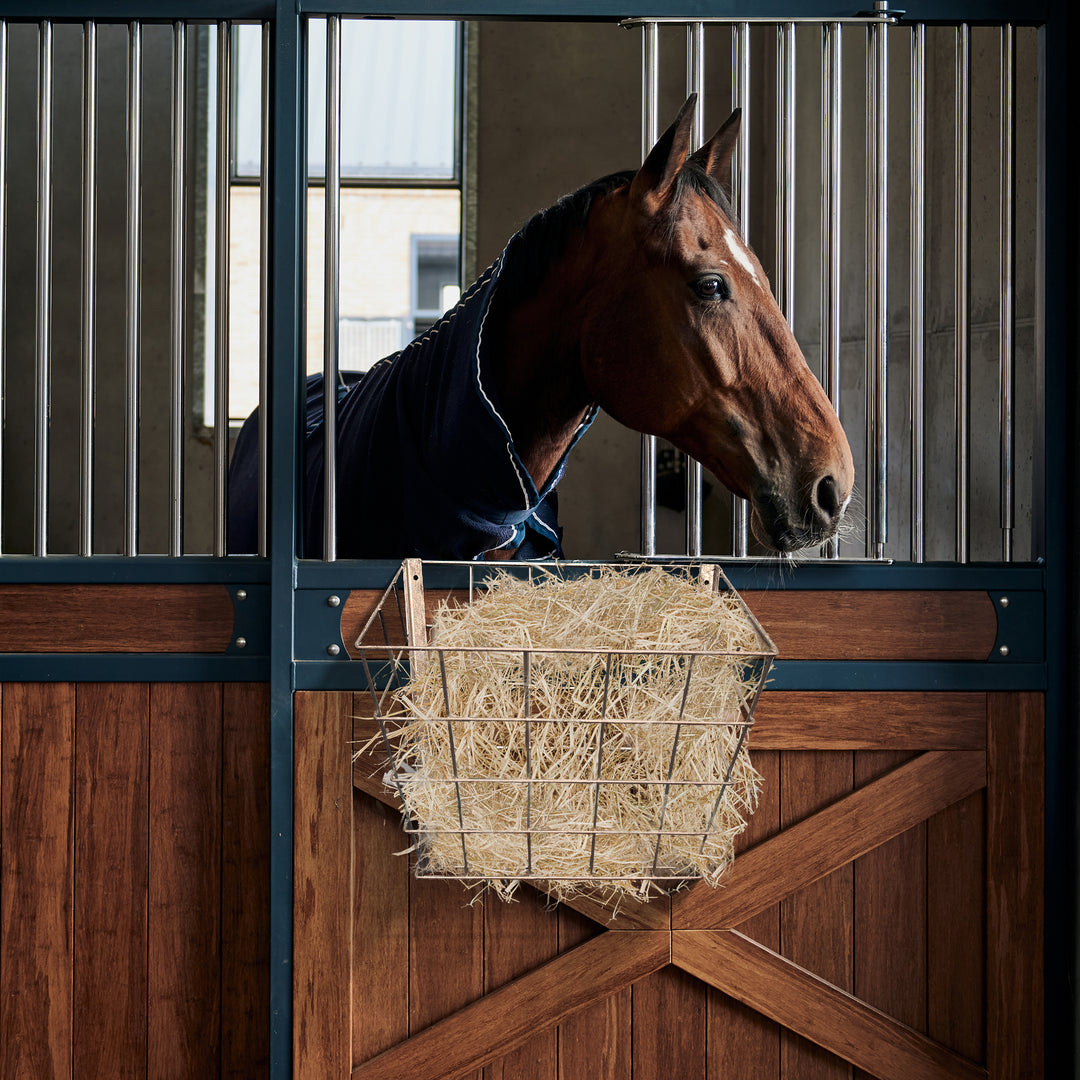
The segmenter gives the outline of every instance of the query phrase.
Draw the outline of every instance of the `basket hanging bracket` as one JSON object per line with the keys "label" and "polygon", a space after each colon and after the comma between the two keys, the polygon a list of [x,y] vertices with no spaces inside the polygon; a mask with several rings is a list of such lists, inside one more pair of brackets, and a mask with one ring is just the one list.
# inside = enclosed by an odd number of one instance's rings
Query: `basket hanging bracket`
{"label": "basket hanging bracket", "polygon": [[410,649],[410,666],[414,676],[418,676],[430,658],[426,652],[414,651],[415,646],[423,647],[428,645],[424,591],[423,568],[422,559],[404,559],[402,567],[405,601],[406,641]]}

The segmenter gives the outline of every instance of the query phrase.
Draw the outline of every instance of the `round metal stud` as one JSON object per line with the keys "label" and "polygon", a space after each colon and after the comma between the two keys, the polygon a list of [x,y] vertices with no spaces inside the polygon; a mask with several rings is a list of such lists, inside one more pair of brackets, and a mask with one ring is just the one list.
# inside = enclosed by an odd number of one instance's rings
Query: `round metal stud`
{"label": "round metal stud", "polygon": [[247,644],[246,638],[242,636],[236,638],[235,643],[236,648],[241,649],[245,648]]}
{"label": "round metal stud", "polygon": [[1007,657],[1010,653],[1010,649],[1008,645],[1001,645],[999,648],[999,652],[1002,657]]}
{"label": "round metal stud", "polygon": [[327,600],[328,605],[332,607],[336,607],[341,604],[341,600],[338,595],[334,594],[329,596]]}
{"label": "round metal stud", "polygon": [[335,656],[339,655],[340,651],[340,646],[336,644],[329,644],[326,650],[327,654],[331,656]]}
{"label": "round metal stud", "polygon": [[238,601],[245,601],[248,595],[246,589],[237,589],[235,596]]}
{"label": "round metal stud", "polygon": [[1002,608],[1007,608],[1011,602],[1007,596],[1003,596],[999,598],[999,603]]}

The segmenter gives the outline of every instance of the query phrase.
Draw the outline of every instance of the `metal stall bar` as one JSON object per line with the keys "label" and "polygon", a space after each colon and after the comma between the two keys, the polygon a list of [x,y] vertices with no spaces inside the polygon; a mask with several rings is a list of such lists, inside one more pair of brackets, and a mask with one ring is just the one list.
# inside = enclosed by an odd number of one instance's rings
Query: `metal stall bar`
{"label": "metal stall bar", "polygon": [[[642,113],[642,155],[644,159],[658,138],[659,94],[659,40],[658,27],[655,22],[645,22],[642,27],[642,86],[643,90]],[[642,554],[647,556],[656,555],[657,438],[652,435],[641,435],[641,458],[640,545]]]}
{"label": "metal stall bar", "polygon": [[93,504],[94,424],[96,381],[95,325],[96,272],[97,101],[97,23],[88,19],[83,27],[83,110],[82,149],[83,153],[81,258],[82,266],[81,299],[81,378],[79,525],[79,555],[89,557],[93,552]]}
{"label": "metal stall bar", "polygon": [[1000,505],[1003,561],[1010,562],[1013,558],[1014,498],[1014,393],[1015,359],[1014,351],[1015,305],[1014,279],[1015,269],[1015,233],[1014,218],[1015,196],[1015,30],[1011,24],[1001,27],[1000,183],[1000,332],[999,355],[1000,447]]}
{"label": "metal stall bar", "polygon": [[52,102],[53,25],[46,19],[39,28],[38,95],[37,242],[36,277],[35,392],[35,433],[34,437],[35,489],[33,542],[35,557],[47,554],[48,499],[51,332],[52,164]]}
{"label": "metal stall bar", "polygon": [[872,558],[883,559],[887,533],[887,140],[887,85],[888,77],[886,25],[879,23],[867,27],[867,254],[867,303],[866,424],[868,521],[867,555]]}
{"label": "metal stall bar", "polygon": [[956,509],[955,560],[962,564],[969,560],[969,452],[970,398],[969,375],[970,341],[969,302],[970,254],[969,216],[970,202],[970,26],[962,23],[956,30],[956,60],[955,83],[956,91],[955,224],[955,407],[956,429]]}
{"label": "metal stall bar", "polygon": [[[841,335],[840,312],[841,282],[841,237],[842,29],[839,23],[822,24],[822,221],[824,262],[822,276],[822,373],[824,388],[837,415],[840,411],[840,355]],[[830,558],[838,558],[839,548],[838,539],[834,538],[825,545],[824,554]]]}
{"label": "metal stall bar", "polygon": [[213,446],[214,470],[213,551],[214,556],[224,556],[227,550],[226,521],[228,456],[229,452],[229,287],[230,235],[231,49],[232,25],[226,20],[217,24],[216,164],[215,255],[215,377]]}
{"label": "metal stall bar", "polygon": [[336,436],[338,369],[338,315],[340,191],[340,17],[328,16],[326,22],[326,130],[324,206],[324,269],[323,356],[324,427],[323,558],[327,561],[336,560]]}
{"label": "metal stall bar", "polygon": [[184,358],[184,261],[185,255],[184,234],[186,225],[184,206],[185,129],[186,123],[186,24],[177,20],[173,25],[173,131],[171,191],[171,230],[170,387],[170,509],[169,554],[174,557],[183,554],[184,407],[185,403]]}
{"label": "metal stall bar", "polygon": [[[697,93],[697,108],[694,121],[691,150],[695,150],[705,142],[704,113],[705,70],[704,51],[704,24],[698,21],[687,25],[686,36],[687,53],[686,68],[687,94]],[[686,460],[686,533],[685,550],[688,555],[700,557],[702,549],[702,467],[700,462],[688,456]]]}
{"label": "metal stall bar", "polygon": [[291,1075],[292,1043],[293,913],[292,909],[294,805],[293,798],[294,747],[293,702],[296,615],[293,590],[297,550],[301,377],[292,359],[303,355],[303,278],[306,177],[306,29],[294,0],[277,0],[272,28],[271,81],[273,134],[271,172],[272,201],[269,238],[271,355],[277,360],[270,374],[269,419],[274,450],[268,495],[270,507],[268,518],[270,570],[270,679],[269,782],[270,822],[269,1003],[270,1007],[269,1070],[271,1080],[284,1080]]}
{"label": "metal stall bar", "polygon": [[134,20],[129,24],[128,119],[126,274],[125,414],[124,555],[135,556],[138,550],[138,477],[141,364],[139,335],[141,316],[141,187],[140,182],[142,150],[142,24]]}
{"label": "metal stall bar", "polygon": [[[740,137],[735,148],[732,163],[732,189],[733,203],[740,222],[740,232],[743,242],[749,244],[749,203],[750,57],[750,24],[744,21],[732,26],[732,107],[741,110]],[[747,500],[733,495],[731,506],[732,553],[737,557],[746,557],[748,550],[749,522]]]}
{"label": "metal stall bar", "polygon": [[[0,237],[6,237],[7,233],[7,137],[8,99],[7,95],[8,25],[6,20],[0,20]],[[0,478],[3,472],[3,415],[6,399],[6,383],[5,360],[2,349],[6,317],[6,274],[4,254],[4,244],[0,241]],[[3,551],[3,515],[2,482],[0,482],[0,555]]]}
{"label": "metal stall bar", "polygon": [[262,28],[261,69],[260,187],[259,360],[258,477],[258,554],[264,558],[268,553],[268,512],[269,403],[270,291],[269,251],[270,243],[270,120],[272,107],[270,69],[272,39],[270,22],[264,22]]}
{"label": "metal stall bar", "polygon": [[795,140],[796,46],[795,23],[786,21],[777,26],[777,86],[776,229],[777,241],[776,294],[785,318],[794,330],[795,288],[794,257],[795,207],[794,177],[795,173]]}
{"label": "metal stall bar", "polygon": [[909,288],[910,318],[911,472],[910,538],[911,560],[917,564],[925,559],[924,507],[925,503],[925,281],[925,179],[926,126],[925,121],[926,94],[925,89],[925,24],[917,24],[912,27],[911,45],[911,172],[910,235],[910,275]]}

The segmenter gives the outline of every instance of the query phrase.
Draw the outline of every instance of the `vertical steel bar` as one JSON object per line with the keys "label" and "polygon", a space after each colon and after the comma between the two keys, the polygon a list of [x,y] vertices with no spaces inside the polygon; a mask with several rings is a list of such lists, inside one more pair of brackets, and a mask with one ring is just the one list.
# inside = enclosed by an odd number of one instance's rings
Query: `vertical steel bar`
{"label": "vertical steel bar", "polygon": [[[4,412],[6,408],[6,361],[4,343],[6,320],[6,264],[5,253],[7,229],[7,129],[8,107],[7,82],[8,62],[8,22],[0,19],[0,478],[3,472],[3,444]],[[3,550],[3,513],[2,482],[0,482],[0,554]]]}
{"label": "vertical steel bar", "polygon": [[869,506],[867,541],[867,554],[873,558],[883,558],[887,534],[887,361],[886,344],[887,314],[886,307],[887,285],[887,83],[888,75],[886,25],[880,22],[867,28],[867,57],[869,94],[867,100],[867,390],[866,410],[867,432],[867,483]]}
{"label": "vertical steel bar", "polygon": [[910,331],[911,471],[910,544],[912,561],[919,564],[925,560],[925,527],[924,523],[925,481],[925,181],[926,126],[925,121],[925,24],[916,24],[912,27],[911,48],[911,168],[910,239]]}
{"label": "vertical steel bar", "polygon": [[[749,244],[749,197],[750,177],[749,170],[750,92],[750,23],[742,22],[732,26],[732,106],[741,110],[740,137],[734,153],[732,165],[732,186],[733,202],[740,221],[740,230],[743,241]],[[746,500],[732,495],[732,550],[735,557],[745,557],[748,552],[749,524],[748,505]]]}
{"label": "vertical steel bar", "polygon": [[1014,244],[1015,156],[1015,28],[1005,24],[1001,30],[1000,195],[1000,341],[999,345],[1000,455],[1000,502],[1003,562],[1013,560],[1014,498],[1014,363],[1015,295],[1014,290],[1015,256]]}
{"label": "vertical steel bar", "polygon": [[[691,150],[696,149],[704,143],[704,95],[705,91],[704,24],[699,21],[687,25],[687,49],[686,74],[687,94],[697,94],[697,108],[695,116]],[[700,556],[702,548],[702,466],[696,459],[686,457],[686,527],[685,550],[688,555]]]}
{"label": "vertical steel bar", "polygon": [[39,36],[38,78],[37,244],[36,261],[35,406],[34,469],[35,489],[33,543],[35,556],[47,555],[51,337],[52,156],[53,99],[52,95],[53,23],[45,19],[40,25]]}
{"label": "vertical steel bar", "polygon": [[215,258],[216,285],[215,298],[215,375],[213,448],[214,456],[214,527],[213,554],[224,556],[227,550],[226,521],[229,438],[229,271],[230,261],[231,57],[232,25],[227,19],[217,24],[217,68],[216,225]]}
{"label": "vertical steel bar", "polygon": [[336,435],[338,368],[338,298],[339,276],[340,166],[340,16],[328,16],[326,22],[326,130],[324,208],[324,297],[323,340],[324,444],[323,558],[327,561],[336,560]]}
{"label": "vertical steel bar", "polygon": [[956,311],[955,360],[956,474],[956,562],[965,563],[969,560],[969,451],[970,399],[969,376],[970,341],[969,306],[970,244],[969,224],[970,210],[970,26],[962,23],[956,30],[956,96],[955,306]]}
{"label": "vertical steel bar", "polygon": [[[841,226],[842,38],[841,23],[822,24],[822,220],[824,263],[822,277],[822,375],[824,387],[835,412],[840,414],[840,370]],[[826,557],[837,558],[839,551],[838,538],[832,538],[824,548]]]}
{"label": "vertical steel bar", "polygon": [[[3,347],[6,323],[6,262],[5,255],[7,228],[7,187],[6,180],[8,96],[7,91],[8,51],[8,22],[0,19],[0,478],[3,472],[3,433],[7,395],[6,390],[6,355]],[[3,550],[3,485],[0,481],[0,554]]]}
{"label": "vertical steel bar", "polygon": [[269,403],[270,288],[269,252],[270,244],[270,120],[272,107],[270,69],[271,47],[271,23],[267,21],[262,24],[261,75],[260,214],[259,357],[259,416],[258,425],[259,483],[258,506],[258,554],[265,557],[268,553],[268,511]]}
{"label": "vertical steel bar", "polygon": [[590,851],[589,873],[594,874],[599,801],[602,776],[603,747],[606,725],[606,719],[610,688],[612,668],[614,653],[608,652],[606,659],[601,713],[598,734],[596,778],[594,793],[594,802]]}
{"label": "vertical steel bar", "polygon": [[140,331],[141,315],[141,253],[142,69],[142,25],[134,20],[129,25],[127,205],[126,242],[126,337],[125,360],[125,478],[124,555],[131,556],[138,554],[139,478],[139,426],[141,383]]}
{"label": "vertical steel bar", "polygon": [[173,24],[173,83],[171,209],[171,298],[170,321],[171,338],[170,359],[170,505],[169,554],[174,557],[183,554],[183,509],[185,382],[184,378],[185,254],[184,236],[186,224],[184,208],[185,134],[186,122],[186,23],[176,20]]}
{"label": "vertical steel bar", "polygon": [[793,246],[795,203],[794,177],[795,171],[795,109],[796,43],[795,24],[788,22],[777,25],[776,91],[777,95],[776,130],[776,275],[775,291],[779,304],[788,323],[794,328],[794,250]]}
{"label": "vertical steel bar", "polygon": [[79,526],[78,550],[82,557],[93,553],[93,489],[95,386],[96,210],[97,158],[96,118],[97,96],[97,23],[89,19],[83,26],[83,105],[82,148],[83,152],[81,262],[80,435]]}
{"label": "vertical steel bar", "polygon": [[[643,90],[642,113],[642,155],[644,159],[658,138],[659,94],[659,44],[658,25],[653,22],[643,24],[642,51],[642,84]],[[657,438],[651,435],[641,435],[641,461],[640,540],[641,554],[649,556],[656,554]]]}

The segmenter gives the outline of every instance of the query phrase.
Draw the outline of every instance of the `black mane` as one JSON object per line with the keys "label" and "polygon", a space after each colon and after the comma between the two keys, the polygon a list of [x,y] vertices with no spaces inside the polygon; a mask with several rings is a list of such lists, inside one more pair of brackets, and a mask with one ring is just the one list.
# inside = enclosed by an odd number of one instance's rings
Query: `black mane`
{"label": "black mane", "polygon": [[[538,291],[551,264],[565,253],[572,236],[581,231],[596,200],[631,182],[635,174],[635,169],[609,174],[563,196],[554,204],[537,212],[515,235],[507,245],[506,261],[500,279],[499,299],[502,304],[511,304],[529,297]],[[677,174],[674,196],[676,204],[689,190],[715,202],[738,231],[738,220],[732,204],[721,185],[692,160],[688,160]]]}

